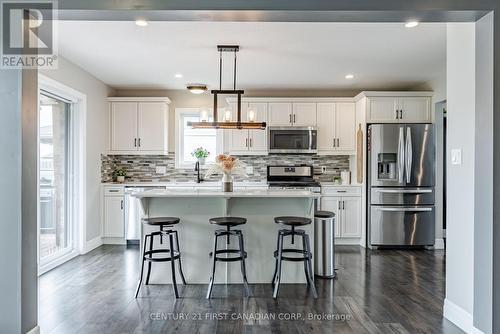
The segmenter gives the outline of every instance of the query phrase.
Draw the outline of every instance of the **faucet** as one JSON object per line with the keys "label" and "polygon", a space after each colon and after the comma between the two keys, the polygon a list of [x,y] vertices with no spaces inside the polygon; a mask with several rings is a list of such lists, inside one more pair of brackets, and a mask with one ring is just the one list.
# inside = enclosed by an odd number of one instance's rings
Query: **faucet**
{"label": "faucet", "polygon": [[197,173],[197,183],[201,183],[203,180],[201,176],[200,175],[200,165],[199,161],[196,161],[195,166],[195,170]]}

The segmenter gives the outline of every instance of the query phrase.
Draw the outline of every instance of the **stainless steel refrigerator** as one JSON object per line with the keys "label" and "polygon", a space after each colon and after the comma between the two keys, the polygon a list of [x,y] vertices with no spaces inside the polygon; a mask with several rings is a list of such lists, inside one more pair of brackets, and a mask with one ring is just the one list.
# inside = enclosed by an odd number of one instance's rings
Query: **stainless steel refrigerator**
{"label": "stainless steel refrigerator", "polygon": [[368,128],[367,139],[368,167],[368,243],[371,248],[382,246],[433,246],[435,241],[435,154],[434,128],[432,124],[370,124]]}

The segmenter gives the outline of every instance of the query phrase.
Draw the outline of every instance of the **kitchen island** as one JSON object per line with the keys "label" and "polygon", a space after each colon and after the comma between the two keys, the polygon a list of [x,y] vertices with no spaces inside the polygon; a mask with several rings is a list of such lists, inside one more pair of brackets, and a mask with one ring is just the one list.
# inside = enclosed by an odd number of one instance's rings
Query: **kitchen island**
{"label": "kitchen island", "polygon": [[[175,226],[179,233],[183,270],[188,284],[208,284],[212,264],[208,254],[213,251],[214,230],[222,227],[209,224],[209,218],[223,216],[239,216],[247,219],[247,223],[237,227],[243,231],[245,246],[248,256],[246,260],[248,281],[252,283],[271,283],[275,262],[273,255],[276,245],[278,229],[285,227],[274,223],[274,216],[301,216],[313,219],[315,203],[321,194],[303,190],[242,190],[229,193],[207,189],[197,190],[154,190],[138,193],[133,196],[140,199],[145,215],[149,217],[168,216],[180,217],[181,223]],[[215,283],[242,283],[239,263],[218,263],[217,264]],[[303,263],[284,262],[282,283],[305,283]],[[150,283],[170,283],[170,267],[168,263],[154,263],[151,275]],[[303,228],[309,234],[311,241],[311,249],[314,249],[313,224]],[[291,248],[303,245],[298,239],[292,246],[288,239],[284,248]],[[141,224],[142,235],[156,229]],[[236,238],[230,245],[224,244],[228,248],[237,247]],[[160,240],[155,240],[156,247]]]}

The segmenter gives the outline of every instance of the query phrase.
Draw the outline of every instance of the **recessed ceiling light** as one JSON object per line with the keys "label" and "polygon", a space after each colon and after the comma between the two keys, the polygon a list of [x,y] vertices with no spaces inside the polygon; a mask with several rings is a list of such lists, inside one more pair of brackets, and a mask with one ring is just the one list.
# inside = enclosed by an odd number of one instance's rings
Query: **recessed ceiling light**
{"label": "recessed ceiling light", "polygon": [[191,93],[196,94],[201,94],[207,91],[207,86],[203,84],[190,84],[186,87]]}
{"label": "recessed ceiling light", "polygon": [[354,77],[354,75],[352,74],[347,74],[346,76],[345,74],[345,79],[353,79]]}
{"label": "recessed ceiling light", "polygon": [[417,21],[410,21],[406,23],[405,26],[407,28],[413,28],[418,26],[419,24],[419,22]]}
{"label": "recessed ceiling light", "polygon": [[147,21],[143,19],[137,19],[135,22],[136,25],[142,27],[148,26],[148,21]]}
{"label": "recessed ceiling light", "polygon": [[184,76],[180,73],[176,73],[175,76],[175,78],[181,78]]}

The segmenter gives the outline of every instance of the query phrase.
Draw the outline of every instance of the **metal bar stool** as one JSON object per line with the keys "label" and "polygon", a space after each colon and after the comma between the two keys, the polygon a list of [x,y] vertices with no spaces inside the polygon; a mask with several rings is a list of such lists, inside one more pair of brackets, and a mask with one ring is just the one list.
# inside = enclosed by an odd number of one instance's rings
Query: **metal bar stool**
{"label": "metal bar stool", "polygon": [[[178,234],[176,230],[170,229],[175,225],[179,223],[180,219],[176,217],[156,217],[152,218],[146,218],[142,219],[143,224],[154,226],[158,226],[160,230],[145,235],[143,248],[141,272],[135,295],[135,299],[138,296],[143,277],[145,262],[148,262],[148,269],[145,284],[148,286],[151,272],[151,262],[171,262],[171,270],[173,290],[176,298],[179,298],[176,281],[175,260],[178,260],[179,271],[183,284],[187,285],[183,274],[181,260],[181,255],[179,245]],[[163,244],[163,237],[168,237],[169,243],[167,248],[154,249],[153,241],[155,236],[160,236],[160,244]],[[155,254],[168,254],[165,256],[155,256]],[[148,242],[149,237],[149,250],[146,249]]]}
{"label": "metal bar stool", "polygon": [[[210,300],[215,274],[216,262],[229,262],[240,261],[241,269],[246,296],[250,297],[250,291],[247,279],[246,273],[245,258],[247,258],[247,253],[244,249],[243,235],[241,230],[231,229],[233,227],[240,225],[246,224],[246,218],[236,217],[218,217],[209,219],[210,224],[227,227],[224,229],[219,229],[215,231],[214,244],[214,251],[210,255],[212,258],[212,270],[207,293],[206,298]],[[218,249],[218,238],[226,236],[226,244],[230,245],[230,235],[238,236],[238,249]],[[238,254],[238,256],[231,256],[231,254]]]}
{"label": "metal bar stool", "polygon": [[[310,247],[309,235],[303,230],[295,228],[298,226],[303,226],[311,224],[311,219],[303,217],[288,216],[274,217],[275,223],[286,226],[290,226],[292,230],[286,229],[282,229],[278,231],[277,250],[273,253],[276,260],[272,284],[274,288],[273,294],[273,298],[277,298],[282,274],[282,261],[289,261],[298,262],[302,261],[304,264],[304,270],[308,286],[310,287],[314,298],[317,299],[317,293],[314,283],[311,260],[312,258]],[[295,244],[295,236],[298,236],[302,238],[302,249],[283,248],[284,238],[287,236],[291,236],[291,243]]]}

